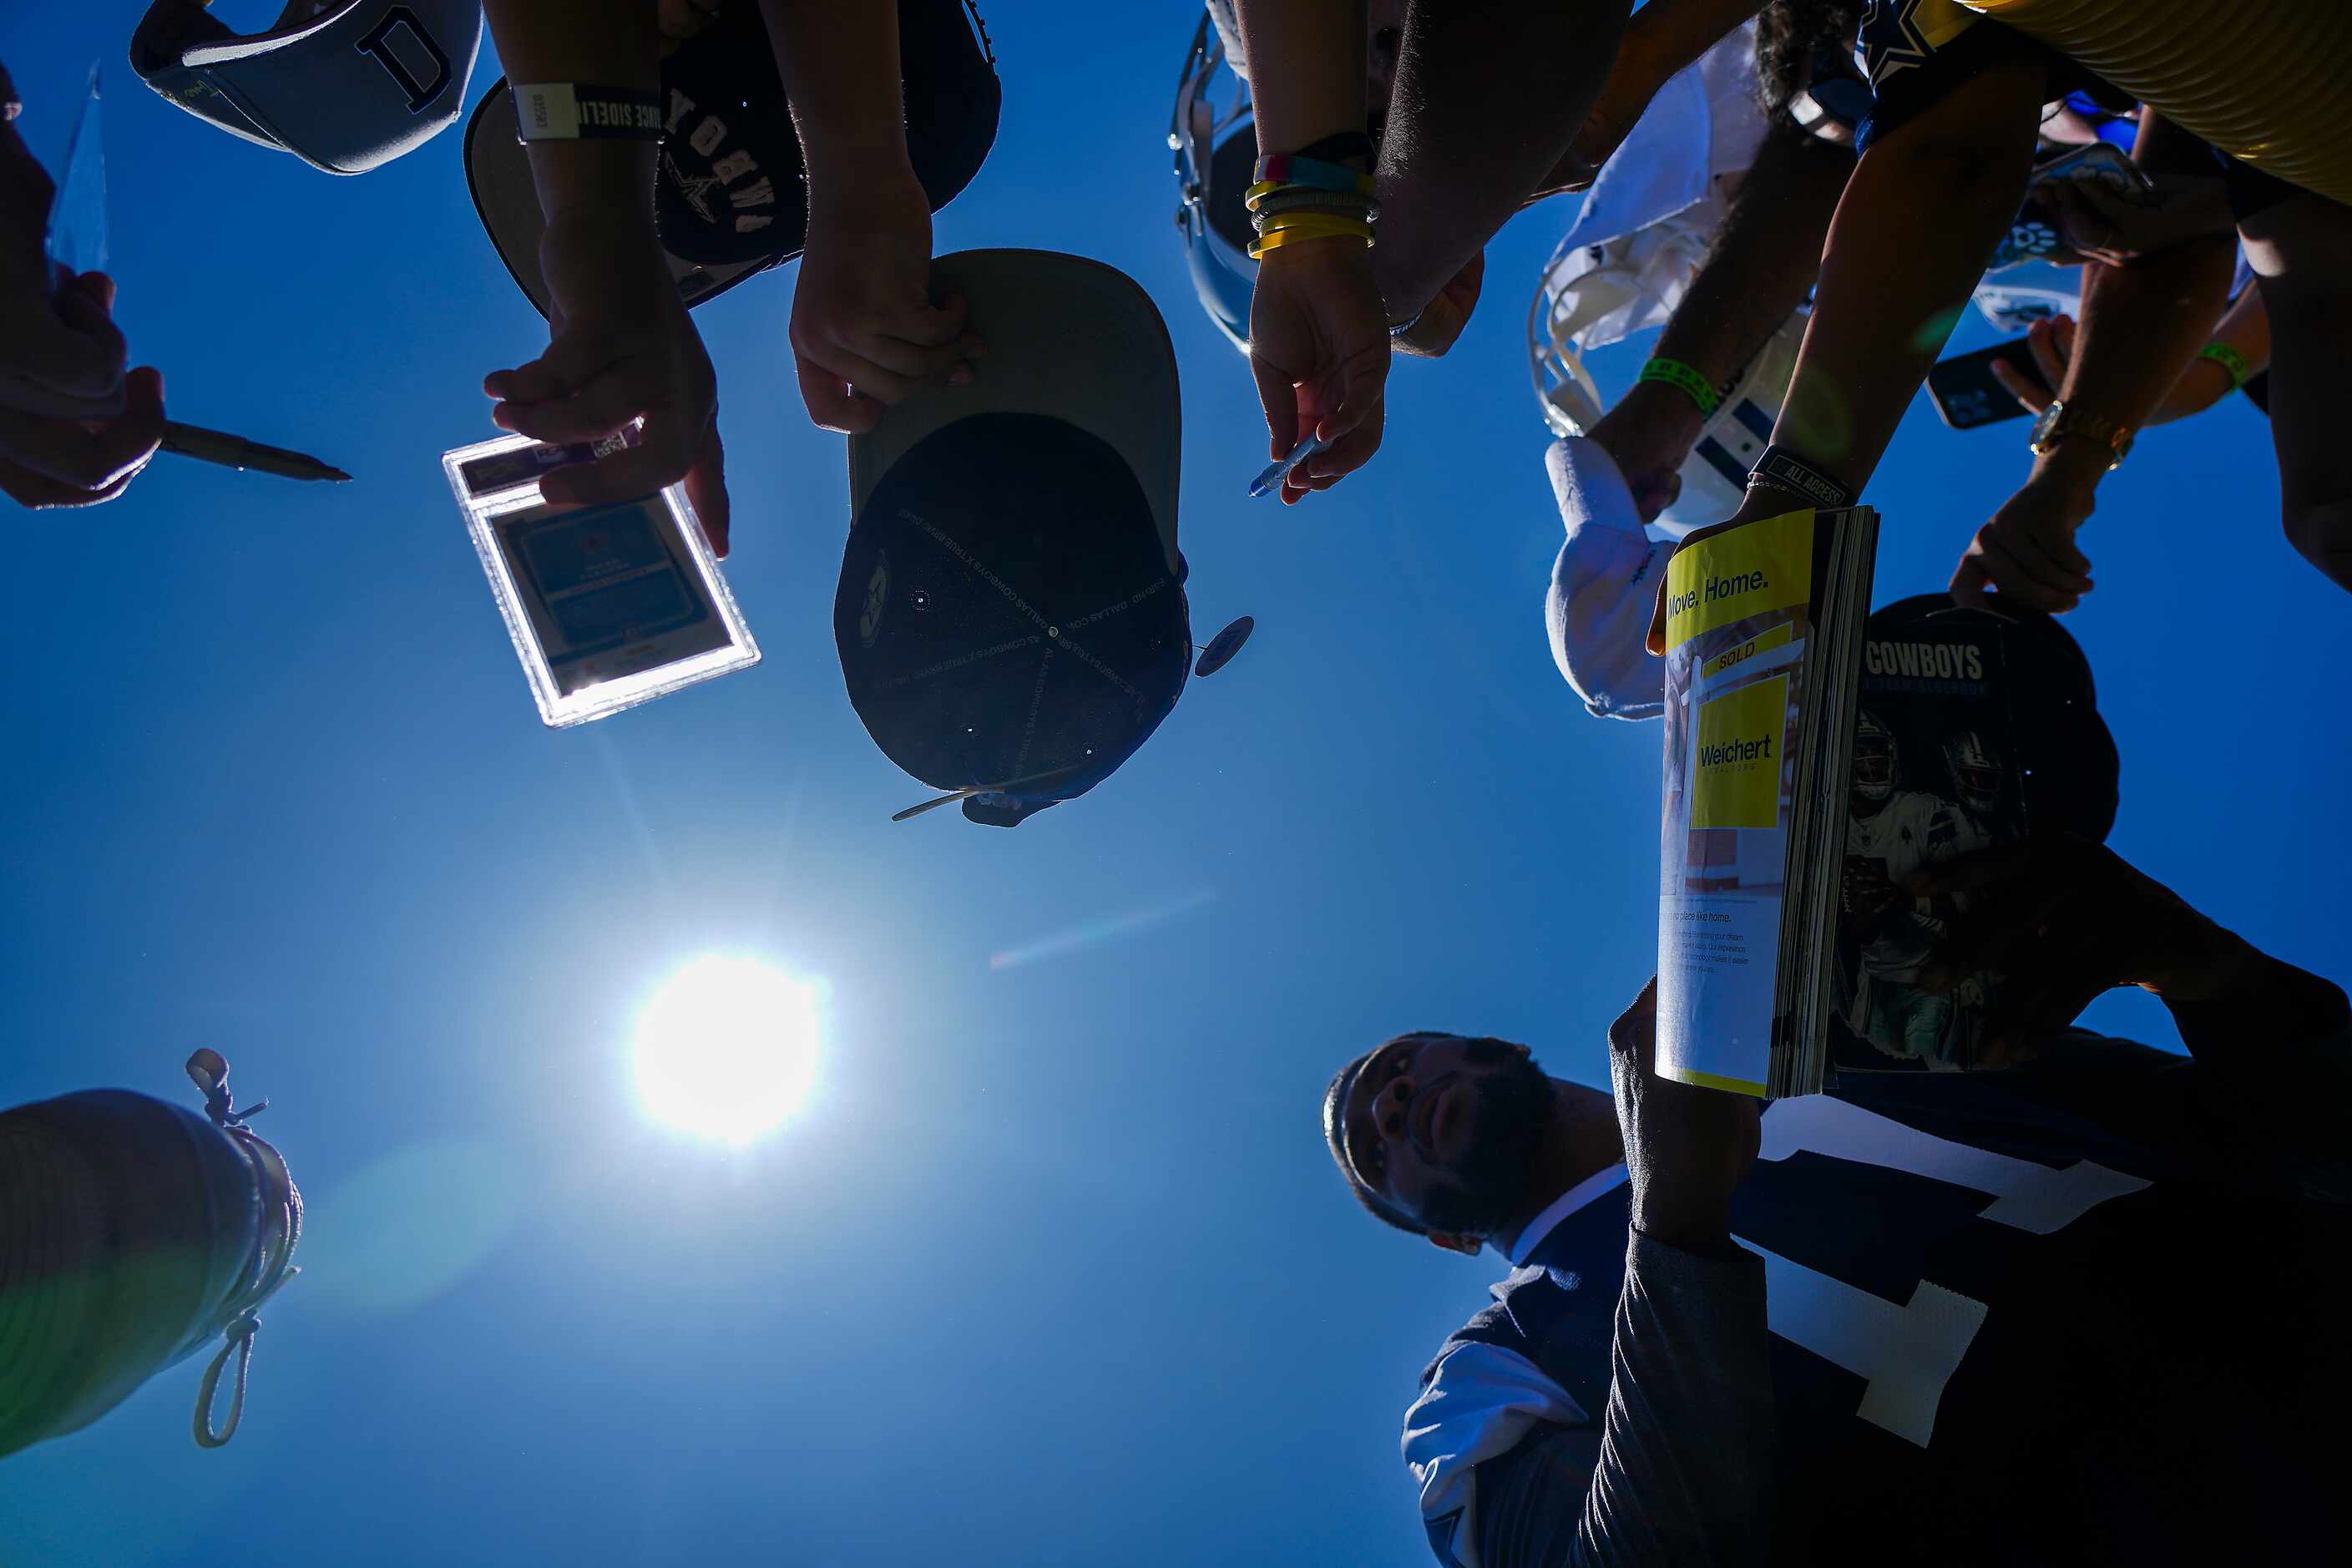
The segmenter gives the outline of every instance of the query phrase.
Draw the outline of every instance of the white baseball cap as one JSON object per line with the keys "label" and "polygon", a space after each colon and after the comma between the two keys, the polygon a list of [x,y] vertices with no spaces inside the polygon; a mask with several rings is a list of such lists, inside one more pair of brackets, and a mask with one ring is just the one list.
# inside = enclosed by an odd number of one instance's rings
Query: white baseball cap
{"label": "white baseball cap", "polygon": [[243,139],[289,153],[326,173],[362,174],[414,150],[457,121],[482,36],[480,0],[292,0],[270,30],[239,36],[207,13],[202,0],[155,0],[134,33],[129,59],[143,82],[176,105]]}
{"label": "white baseball cap", "polygon": [[1664,661],[1647,653],[1646,637],[1654,607],[1656,578],[1675,547],[1671,541],[1653,539],[1645,530],[1630,487],[1608,450],[1589,437],[1570,436],[1554,441],[1546,460],[1567,536],[1555,563],[1546,599],[1546,626],[1556,664],[1593,716],[1634,721],[1662,717],[1664,708]]}

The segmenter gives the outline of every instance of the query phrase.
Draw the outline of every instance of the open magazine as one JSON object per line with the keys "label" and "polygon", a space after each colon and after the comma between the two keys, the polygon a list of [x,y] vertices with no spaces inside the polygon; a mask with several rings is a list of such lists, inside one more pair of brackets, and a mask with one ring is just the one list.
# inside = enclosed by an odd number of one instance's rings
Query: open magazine
{"label": "open magazine", "polygon": [[1820,1091],[1832,1062],[1840,1005],[1839,920],[1849,821],[1847,798],[1876,532],[1874,510],[1793,511],[1698,540],[1679,551],[1668,563],[1656,1068],[1664,1077],[1769,1098]]}

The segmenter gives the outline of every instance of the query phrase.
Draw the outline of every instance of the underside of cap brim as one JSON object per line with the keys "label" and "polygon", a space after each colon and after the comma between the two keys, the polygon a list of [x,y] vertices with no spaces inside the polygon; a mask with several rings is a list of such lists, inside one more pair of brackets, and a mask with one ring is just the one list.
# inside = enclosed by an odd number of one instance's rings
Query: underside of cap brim
{"label": "underside of cap brim", "polygon": [[180,107],[243,139],[289,153],[325,173],[362,174],[414,150],[456,121],[478,53],[484,22],[477,0],[415,0],[404,5],[346,0],[318,14],[256,34],[239,35],[187,0],[157,0],[132,35],[130,61],[145,84]]}
{"label": "underside of cap brim", "polygon": [[[549,295],[538,253],[545,227],[525,148],[518,139],[517,121],[509,82],[503,78],[486,93],[467,121],[464,152],[468,189],[486,232],[519,288],[542,317],[549,313]],[[665,250],[665,258],[688,307],[698,306],[782,258],[769,257],[740,263],[701,266]]]}
{"label": "underside of cap brim", "polygon": [[1105,263],[1059,252],[988,248],[940,257],[933,264],[933,298],[961,294],[970,304],[969,324],[987,348],[968,385],[929,383],[886,410],[876,430],[848,441],[853,514],[861,513],[880,480],[898,460],[935,431],[971,416],[994,413],[1035,414],[1063,420],[1107,442],[1129,465],[1148,500],[1171,569],[1176,565],[1181,405],[1173,350],[1159,310],[1139,284]]}

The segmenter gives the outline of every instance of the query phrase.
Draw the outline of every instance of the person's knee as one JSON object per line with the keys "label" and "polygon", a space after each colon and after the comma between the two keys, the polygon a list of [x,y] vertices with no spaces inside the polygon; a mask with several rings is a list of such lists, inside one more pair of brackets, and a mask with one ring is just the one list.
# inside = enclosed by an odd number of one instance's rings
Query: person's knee
{"label": "person's knee", "polygon": [[2304,504],[2290,503],[2284,512],[2284,531],[2294,548],[2338,585],[2352,591],[2352,500],[2336,500]]}

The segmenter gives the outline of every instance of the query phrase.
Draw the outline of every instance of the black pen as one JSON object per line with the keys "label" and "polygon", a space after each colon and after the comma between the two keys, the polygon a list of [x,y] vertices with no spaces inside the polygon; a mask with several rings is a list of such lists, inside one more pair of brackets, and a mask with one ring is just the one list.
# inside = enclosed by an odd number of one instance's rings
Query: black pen
{"label": "black pen", "polygon": [[305,454],[254,442],[232,434],[167,421],[160,450],[233,468],[267,473],[301,480],[348,482],[352,476]]}

